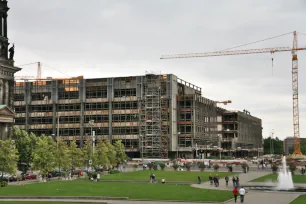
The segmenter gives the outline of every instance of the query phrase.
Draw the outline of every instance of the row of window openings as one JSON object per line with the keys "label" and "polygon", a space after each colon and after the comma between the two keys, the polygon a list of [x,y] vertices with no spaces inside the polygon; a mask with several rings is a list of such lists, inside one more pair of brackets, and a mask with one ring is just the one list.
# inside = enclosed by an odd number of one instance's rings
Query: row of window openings
{"label": "row of window openings", "polygon": [[[125,115],[121,114],[120,115],[114,114],[116,115],[112,115],[112,121],[115,122],[129,122],[138,121],[138,115],[134,114],[129,114]],[[84,118],[84,122],[88,124],[90,120],[94,120],[95,123],[105,122],[109,122],[109,116],[107,115],[95,115],[91,116],[85,116]],[[31,117],[33,118],[29,118],[29,124],[52,124],[53,122],[53,118],[51,117]],[[80,117],[74,116],[61,116],[59,119],[60,124],[80,123]],[[27,122],[26,121],[24,117],[22,118],[16,118],[15,120],[15,124],[18,125],[23,125]]]}
{"label": "row of window openings", "polygon": [[[86,98],[107,98],[107,90],[105,89],[99,89],[93,90],[91,89],[90,91],[86,91]],[[79,99],[79,91],[59,91],[58,94],[58,98],[59,100],[70,99]],[[115,89],[114,92],[114,97],[123,97],[136,96],[136,89]],[[50,100],[51,98],[51,92],[43,92],[41,93],[32,93],[31,95],[31,99],[32,101],[43,100]],[[24,94],[14,94],[14,100],[17,101],[24,101]]]}
{"label": "row of window openings", "polygon": [[[128,101],[126,102],[116,102],[112,103],[112,108],[113,110],[132,109],[138,109],[138,103],[135,101]],[[108,110],[109,108],[109,103],[86,103],[85,106],[85,111],[92,110]],[[68,111],[80,111],[81,109],[81,105],[79,104],[60,104],[58,105],[57,106],[57,110],[61,112]],[[34,106],[30,106],[30,112],[52,112],[53,110],[53,105],[32,105]],[[25,106],[15,106],[15,112],[18,113],[22,113],[26,112],[26,110]]]}

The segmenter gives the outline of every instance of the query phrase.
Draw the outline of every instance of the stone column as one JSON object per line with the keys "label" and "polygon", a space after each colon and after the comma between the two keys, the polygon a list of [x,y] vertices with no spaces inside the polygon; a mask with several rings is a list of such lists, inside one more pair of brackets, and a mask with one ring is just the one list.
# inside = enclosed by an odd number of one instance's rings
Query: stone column
{"label": "stone column", "polygon": [[5,90],[4,88],[5,94],[4,93],[5,97],[4,99],[5,101],[4,100],[5,105],[10,106],[9,101],[9,85],[7,79],[4,83],[4,86]]}
{"label": "stone column", "polygon": [[6,39],[7,37],[7,15],[8,14],[4,15],[4,31],[3,35]]}
{"label": "stone column", "polygon": [[4,101],[3,96],[4,98],[3,89],[3,81],[4,80],[0,79],[0,104],[1,104],[5,103],[2,101]]}
{"label": "stone column", "polygon": [[3,36],[3,24],[2,26],[3,21],[3,17],[4,16],[0,15],[0,35]]}

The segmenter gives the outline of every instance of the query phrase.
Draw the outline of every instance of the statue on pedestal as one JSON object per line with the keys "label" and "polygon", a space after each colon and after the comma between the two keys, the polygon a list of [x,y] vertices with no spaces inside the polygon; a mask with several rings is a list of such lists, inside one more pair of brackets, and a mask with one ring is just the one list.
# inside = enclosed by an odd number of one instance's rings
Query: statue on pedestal
{"label": "statue on pedestal", "polygon": [[14,56],[14,43],[13,45],[9,50],[9,60],[13,60]]}

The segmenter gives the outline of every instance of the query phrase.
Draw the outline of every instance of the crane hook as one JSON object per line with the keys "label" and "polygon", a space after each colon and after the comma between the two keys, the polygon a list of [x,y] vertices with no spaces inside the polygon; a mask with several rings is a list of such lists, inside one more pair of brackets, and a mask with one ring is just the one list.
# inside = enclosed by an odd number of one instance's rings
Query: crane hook
{"label": "crane hook", "polygon": [[273,70],[274,60],[274,56],[273,58],[274,55],[273,54],[275,53],[271,52],[271,56],[272,64],[272,77],[273,75]]}

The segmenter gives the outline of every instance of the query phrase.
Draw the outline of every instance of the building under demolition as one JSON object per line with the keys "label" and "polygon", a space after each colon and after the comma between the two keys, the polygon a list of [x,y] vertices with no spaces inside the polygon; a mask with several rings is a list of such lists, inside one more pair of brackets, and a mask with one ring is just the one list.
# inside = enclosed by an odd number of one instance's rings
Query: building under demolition
{"label": "building under demolition", "polygon": [[[216,147],[219,141],[217,126],[217,116],[221,113],[217,109],[216,103],[202,96],[200,88],[179,78],[173,74],[163,75],[147,74],[142,76],[84,79],[82,77],[62,79],[49,79],[33,81],[23,81],[15,82],[15,100],[14,104],[16,113],[16,126],[39,135],[43,134],[61,137],[67,140],[76,139],[81,147],[85,140],[94,135],[98,138],[108,139],[112,141],[122,140],[127,152],[131,157],[154,158],[182,157],[189,158],[195,158],[196,147],[204,151],[218,151]],[[255,141],[252,137],[261,137],[261,135],[251,135],[239,134],[243,142],[249,140],[240,144],[248,144],[246,148]],[[261,129],[261,120],[256,125]],[[247,118],[252,116],[244,116]]]}

